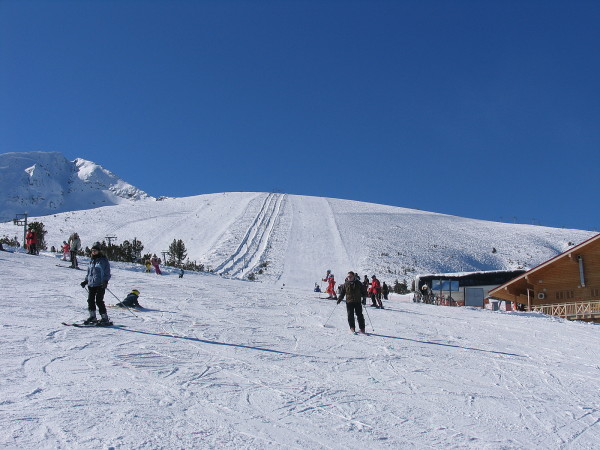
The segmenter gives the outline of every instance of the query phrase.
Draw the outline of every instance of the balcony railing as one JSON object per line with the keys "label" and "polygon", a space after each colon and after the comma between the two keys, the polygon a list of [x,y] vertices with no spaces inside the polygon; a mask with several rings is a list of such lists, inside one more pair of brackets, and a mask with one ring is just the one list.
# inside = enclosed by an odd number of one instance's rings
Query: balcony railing
{"label": "balcony railing", "polygon": [[572,320],[600,320],[600,300],[596,300],[594,301],[581,301],[558,304],[532,305],[531,310],[545,314],[556,316]]}

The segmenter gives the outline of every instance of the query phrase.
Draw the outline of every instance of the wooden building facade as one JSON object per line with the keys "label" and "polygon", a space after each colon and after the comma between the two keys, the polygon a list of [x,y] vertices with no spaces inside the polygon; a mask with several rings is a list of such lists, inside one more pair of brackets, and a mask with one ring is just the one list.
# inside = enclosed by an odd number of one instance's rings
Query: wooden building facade
{"label": "wooden building facade", "polygon": [[489,292],[489,297],[516,303],[524,306],[529,311],[537,311],[570,319],[596,321],[600,320],[600,234],[591,238],[494,289]]}

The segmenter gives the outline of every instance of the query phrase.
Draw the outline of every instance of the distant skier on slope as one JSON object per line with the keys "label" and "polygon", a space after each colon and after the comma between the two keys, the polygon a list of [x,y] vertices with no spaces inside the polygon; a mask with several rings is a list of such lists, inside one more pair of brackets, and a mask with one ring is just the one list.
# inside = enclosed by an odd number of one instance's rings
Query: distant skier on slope
{"label": "distant skier on slope", "polygon": [[62,259],[63,261],[67,261],[67,257],[69,256],[70,258],[70,247],[67,241],[63,241],[62,249],[63,253],[63,257]]}
{"label": "distant skier on slope", "polygon": [[374,274],[371,278],[371,299],[376,308],[380,309],[384,309],[381,299],[381,286],[379,281]]}
{"label": "distant skier on slope", "polygon": [[388,296],[390,291],[389,288],[389,286],[385,283],[387,282],[383,282],[382,287],[382,289],[383,299],[388,300]]}
{"label": "distant skier on slope", "polygon": [[33,228],[29,228],[29,229],[26,235],[26,245],[28,250],[28,254],[34,255],[38,254],[37,245],[37,236]]}
{"label": "distant skier on slope", "polygon": [[[362,304],[365,305],[366,305],[366,299],[367,297],[370,293],[370,283],[367,275],[365,275],[363,281],[364,291]],[[376,305],[371,305],[374,306]]]}
{"label": "distant skier on slope", "polygon": [[333,273],[331,273],[331,270],[327,270],[327,272],[325,278],[321,281],[326,281],[328,284],[326,291],[329,295],[326,299],[337,299],[337,295],[335,291],[335,286],[336,284],[335,279]]}
{"label": "distant skier on slope", "polygon": [[78,233],[73,233],[70,237],[69,241],[71,261],[71,268],[78,268],[77,254],[81,248],[81,241],[79,237]]}
{"label": "distant skier on slope", "polygon": [[155,272],[157,275],[161,275],[162,273],[159,267],[159,266],[161,263],[161,259],[156,256],[154,253],[150,261],[155,270]]}
{"label": "distant skier on slope", "polygon": [[[104,299],[105,292],[111,277],[109,260],[101,251],[100,243],[95,243],[91,249],[92,253],[85,280],[81,284],[82,287],[89,286],[88,307],[89,317],[84,322],[85,325],[89,325],[96,324],[100,326],[105,326],[112,325],[108,317]],[[96,317],[96,304],[102,320],[98,321]]]}
{"label": "distant skier on slope", "polygon": [[341,287],[341,292],[337,304],[339,304],[345,296],[348,322],[351,332],[355,333],[355,314],[358,321],[359,328],[361,333],[365,333],[365,322],[362,310],[362,300],[364,289],[363,285],[355,276],[354,272],[349,271],[345,282]]}

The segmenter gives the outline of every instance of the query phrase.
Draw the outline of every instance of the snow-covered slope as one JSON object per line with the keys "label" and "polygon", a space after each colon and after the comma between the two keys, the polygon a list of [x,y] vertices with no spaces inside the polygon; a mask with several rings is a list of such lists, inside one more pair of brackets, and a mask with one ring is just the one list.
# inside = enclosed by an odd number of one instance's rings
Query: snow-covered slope
{"label": "snow-covered slope", "polygon": [[147,194],[122,180],[107,170],[92,162],[81,159],[69,162],[61,153],[43,152],[32,152],[28,153],[0,153],[0,220],[9,220],[22,213],[38,216],[68,211],[93,208],[152,198]]}
{"label": "snow-covered slope", "polygon": [[[345,305],[317,298],[311,290],[222,278],[214,274],[156,275],[143,273],[141,267],[114,263],[107,301],[114,304],[133,288],[140,289],[143,313],[109,309],[112,320],[124,328],[79,329],[60,325],[86,317],[86,293],[79,285],[84,272],[55,266],[57,258],[0,252],[0,447],[26,449],[87,448],[110,449],[449,449],[596,449],[600,440],[600,325],[574,323],[535,314],[444,307],[404,302],[398,296],[385,303],[386,310],[368,309],[367,329],[375,335],[358,337],[348,332]],[[311,250],[285,260],[299,267],[313,266]],[[332,201],[334,211],[345,206]],[[195,203],[199,211],[211,206]]]}
{"label": "snow-covered slope", "polygon": [[[135,238],[142,241],[145,252],[158,253],[167,249],[174,239],[182,239],[188,250],[189,259],[203,263],[223,276],[243,278],[254,272],[259,281],[297,286],[313,286],[330,268],[339,277],[350,269],[363,274],[376,274],[384,281],[392,282],[396,279],[410,281],[415,273],[428,273],[512,269],[535,266],[594,234],[584,231],[482,221],[395,207],[343,200],[269,193],[221,193],[151,202],[136,202],[89,210],[69,212],[40,218],[48,232],[46,242],[57,247],[75,230],[79,233],[85,247],[107,236],[117,236],[117,243]],[[0,235],[22,236],[17,227],[9,223],[0,225]]]}
{"label": "snow-covered slope", "polygon": [[[113,263],[107,303],[115,303],[136,287],[145,311],[108,310],[118,328],[77,328],[60,325],[86,317],[86,293],[80,286],[84,272],[70,269],[55,256],[0,252],[0,448],[220,448],[243,449],[550,448],[593,449],[600,440],[600,337],[598,325],[567,322],[534,314],[442,307],[412,303],[408,298],[392,297],[384,310],[367,310],[368,337],[349,334],[345,307],[320,298],[311,288],[330,268],[342,279],[347,270],[377,274],[382,281],[410,279],[414,273],[518,268],[535,265],[592,236],[591,232],[479,221],[408,209],[335,199],[268,193],[224,193],[158,201],[127,201],[112,192],[120,186],[134,198],[138,195],[93,164],[79,160],[63,165],[42,158],[34,165],[21,164],[26,177],[2,178],[2,189],[18,187],[1,205],[53,208],[53,214],[30,219],[44,222],[48,244],[57,246],[76,230],[86,247],[110,235],[120,241],[138,238],[149,253],[165,251],[174,239],[183,239],[190,258],[209,265],[216,273],[188,273],[181,279],[167,268],[162,276],[144,273],[141,265]],[[57,213],[57,203],[72,210],[79,198],[89,205],[104,199],[113,206]],[[22,236],[22,230],[9,222],[0,224],[0,236]],[[241,281],[253,272],[260,282]]]}

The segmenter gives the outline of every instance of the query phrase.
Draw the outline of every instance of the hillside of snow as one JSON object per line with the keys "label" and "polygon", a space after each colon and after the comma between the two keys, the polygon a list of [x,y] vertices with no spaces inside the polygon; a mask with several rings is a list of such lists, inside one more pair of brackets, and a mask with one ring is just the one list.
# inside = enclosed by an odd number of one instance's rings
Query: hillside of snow
{"label": "hillside of snow", "polygon": [[[113,262],[107,302],[114,304],[134,288],[140,289],[143,311],[108,310],[117,328],[77,328],[60,325],[86,318],[86,293],[79,285],[85,272],[56,266],[67,264],[44,252],[39,256],[0,252],[0,389],[0,447],[37,449],[72,448],[130,449],[134,448],[305,449],[413,449],[438,448],[497,449],[596,449],[600,440],[600,326],[566,321],[537,314],[444,307],[413,303],[398,295],[385,303],[385,310],[367,309],[367,336],[349,334],[344,305],[318,298],[309,287],[292,289],[271,283],[255,283],[203,273],[188,273],[181,279],[167,270],[165,275],[145,274],[140,266]],[[122,230],[142,230],[168,223],[180,233],[195,225],[219,224],[219,213],[210,221],[202,211],[220,206],[223,223],[214,230],[232,238],[253,228],[242,225],[243,211],[264,195],[232,194],[197,198],[179,201],[178,216],[167,202],[163,210],[125,209],[118,206],[95,212],[97,218],[117,220],[115,212],[128,212]],[[331,234],[319,237],[320,228],[314,230],[317,244],[330,240],[328,249],[344,264],[343,258],[369,258],[365,250],[341,251],[362,232],[351,233],[345,224],[357,218],[356,205],[347,202],[289,197],[273,209],[281,213],[279,227],[294,229],[306,244],[313,233],[307,225],[339,219]],[[296,268],[323,266],[309,244],[304,252],[286,255],[279,270],[286,277]],[[224,261],[233,253],[209,240],[215,235],[199,227],[189,231],[199,237],[195,248],[211,250]],[[394,211],[370,205],[368,211],[390,222]],[[419,219],[430,226],[443,218],[425,214]],[[516,228],[511,232],[528,244],[527,234]],[[419,223],[418,213],[397,212]],[[316,214],[327,206],[340,215]],[[291,242],[290,253],[305,247]],[[309,210],[314,201],[320,208]]]}
{"label": "hillside of snow", "polygon": [[28,213],[33,216],[39,216],[61,212],[99,207],[153,198],[141,190],[127,183],[109,171],[94,163],[79,158],[70,162],[59,152],[30,152],[28,153],[8,153],[0,154],[0,221],[12,220],[16,214]]}
{"label": "hillside of snow", "polygon": [[[41,214],[28,219],[44,222],[47,246],[57,246],[77,231],[85,247],[114,235],[119,243],[137,238],[146,252],[161,254],[175,238],[185,241],[189,259],[206,264],[213,273],[187,273],[181,279],[168,267],[162,276],[144,273],[143,265],[113,262],[107,304],[118,303],[134,288],[141,291],[142,312],[109,308],[114,328],[76,328],[61,325],[86,318],[86,291],[79,286],[86,272],[67,268],[59,255],[43,252],[38,256],[0,251],[0,387],[0,448],[153,448],[310,449],[482,448],[497,449],[546,448],[593,449],[600,440],[600,338],[598,325],[569,322],[536,314],[442,307],[410,302],[410,296],[392,296],[383,310],[366,309],[368,336],[350,334],[344,306],[322,298],[311,290],[330,268],[341,281],[348,270],[377,275],[382,281],[411,280],[415,274],[529,268],[594,235],[588,231],[488,222],[396,207],[328,198],[269,193],[221,193],[156,201],[94,164],[81,160],[57,164],[60,155],[39,154],[34,165],[22,153],[0,161],[1,206],[12,215],[28,205]],[[22,240],[23,230],[9,222],[0,223],[0,235]],[[258,282],[246,280],[253,273]]]}
{"label": "hillside of snow", "polygon": [[[183,240],[190,259],[203,263],[212,270],[226,277],[245,278],[253,272],[259,281],[280,285],[313,286],[330,269],[339,277],[351,269],[362,275],[376,274],[384,281],[393,282],[397,279],[411,281],[415,274],[512,269],[533,267],[593,235],[587,231],[552,228],[528,225],[489,222],[402,208],[344,200],[270,193],[221,193],[149,202],[133,202],[89,210],[75,211],[32,219],[43,221],[47,233],[46,244],[59,248],[72,232],[78,232],[85,247],[108,236],[117,236],[117,243],[136,238],[144,244],[144,251],[161,255],[175,238]],[[11,223],[0,224],[0,236],[16,236],[22,241],[22,230]]]}

